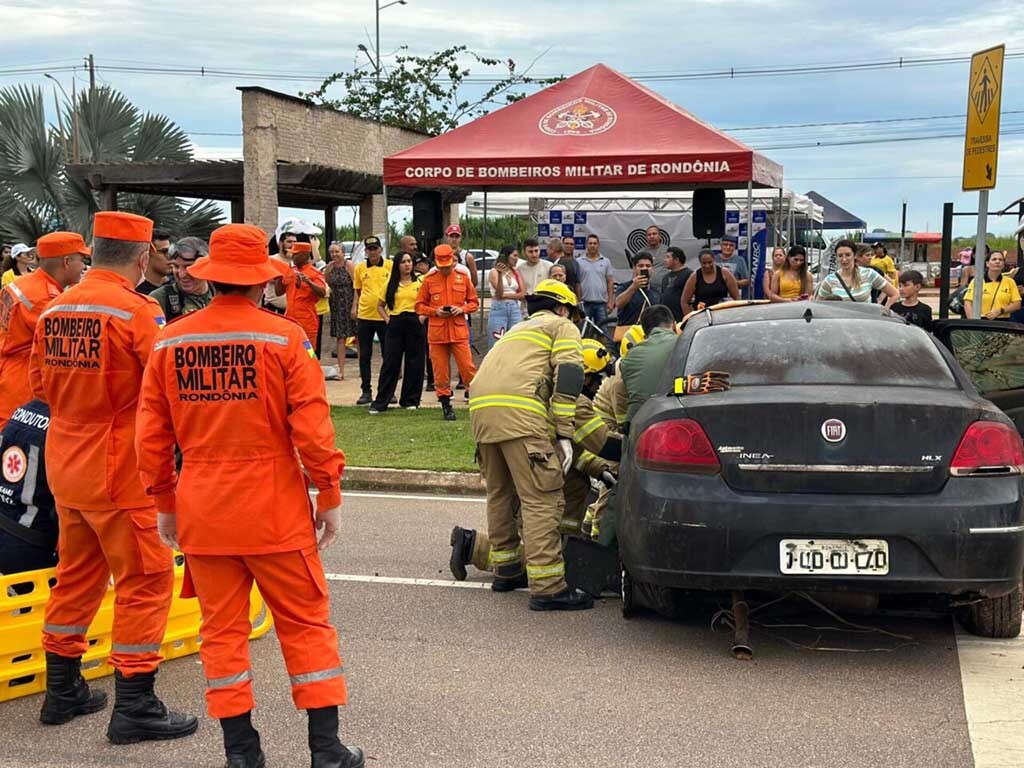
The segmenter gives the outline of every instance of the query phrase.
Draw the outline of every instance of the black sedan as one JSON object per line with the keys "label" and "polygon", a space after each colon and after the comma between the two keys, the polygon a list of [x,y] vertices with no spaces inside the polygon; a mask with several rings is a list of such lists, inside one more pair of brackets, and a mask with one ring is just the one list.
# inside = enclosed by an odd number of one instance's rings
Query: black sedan
{"label": "black sedan", "polygon": [[968,630],[984,636],[1016,637],[1021,627],[1021,581],[1024,565],[1024,450],[1018,428],[1024,424],[1024,325],[960,320],[938,325],[935,337],[874,305],[799,303],[749,305],[695,313],[685,322],[659,391],[672,392],[675,377],[712,370],[729,372],[732,388],[724,392],[683,397],[668,394],[652,397],[633,419],[620,475],[618,539],[623,569],[624,612],[638,587],[664,595],[675,590],[749,590],[941,595],[957,606]]}

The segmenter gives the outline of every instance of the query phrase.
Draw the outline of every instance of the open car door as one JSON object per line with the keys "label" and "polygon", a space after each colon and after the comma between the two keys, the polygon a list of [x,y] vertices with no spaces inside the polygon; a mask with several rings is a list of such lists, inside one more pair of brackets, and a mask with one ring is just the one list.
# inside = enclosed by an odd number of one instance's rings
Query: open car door
{"label": "open car door", "polygon": [[1020,432],[1024,435],[1024,325],[1005,321],[971,320],[947,320],[934,322],[933,334],[948,348],[971,379],[981,395],[988,399],[1011,418]]}

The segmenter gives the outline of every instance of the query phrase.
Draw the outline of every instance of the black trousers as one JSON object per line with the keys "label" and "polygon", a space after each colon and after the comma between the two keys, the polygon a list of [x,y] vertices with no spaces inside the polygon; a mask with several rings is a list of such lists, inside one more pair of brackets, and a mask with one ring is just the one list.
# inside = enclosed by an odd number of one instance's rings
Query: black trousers
{"label": "black trousers", "polygon": [[432,387],[434,386],[434,375],[432,363],[429,353],[429,343],[427,340],[426,334],[424,334],[423,352],[426,362],[426,374],[427,384]]}
{"label": "black trousers", "polygon": [[415,313],[404,313],[397,315],[393,315],[387,327],[386,340],[386,348],[383,354],[383,363],[378,382],[377,395],[372,407],[378,410],[385,410],[393,397],[397,386],[398,377],[404,365],[399,403],[402,407],[419,406],[421,397],[425,358],[424,351],[425,328]]}
{"label": "black trousers", "polygon": [[386,331],[388,324],[383,321],[371,321],[359,319],[357,331],[360,376],[362,392],[367,393],[371,392],[371,365],[373,346],[373,339],[376,334],[380,344],[382,357],[386,349]]}

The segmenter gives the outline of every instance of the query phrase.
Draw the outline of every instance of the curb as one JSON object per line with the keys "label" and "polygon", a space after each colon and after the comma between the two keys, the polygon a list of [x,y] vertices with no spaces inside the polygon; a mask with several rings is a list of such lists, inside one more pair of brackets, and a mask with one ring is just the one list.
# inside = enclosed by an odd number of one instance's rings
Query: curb
{"label": "curb", "polygon": [[485,486],[479,474],[469,473],[358,467],[346,467],[343,473],[342,483],[343,490],[394,492],[412,492],[441,495],[447,494],[480,496],[485,495]]}

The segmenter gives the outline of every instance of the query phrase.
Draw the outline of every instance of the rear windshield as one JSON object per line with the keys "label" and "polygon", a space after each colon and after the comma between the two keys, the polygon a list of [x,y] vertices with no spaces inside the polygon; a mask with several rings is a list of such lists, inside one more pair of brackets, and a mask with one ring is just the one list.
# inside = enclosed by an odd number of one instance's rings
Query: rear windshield
{"label": "rear windshield", "polygon": [[718,325],[704,328],[695,333],[687,358],[685,372],[691,374],[712,370],[729,372],[732,385],[824,384],[882,386],[910,386],[953,389],[958,387],[947,364],[926,332],[908,325],[859,319],[816,319],[809,323],[801,319]]}

